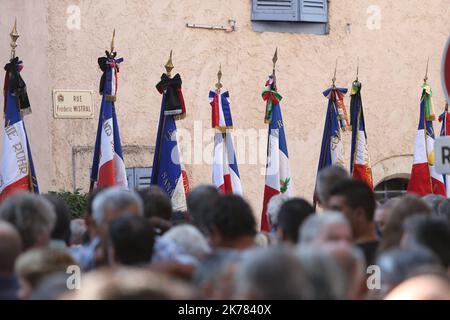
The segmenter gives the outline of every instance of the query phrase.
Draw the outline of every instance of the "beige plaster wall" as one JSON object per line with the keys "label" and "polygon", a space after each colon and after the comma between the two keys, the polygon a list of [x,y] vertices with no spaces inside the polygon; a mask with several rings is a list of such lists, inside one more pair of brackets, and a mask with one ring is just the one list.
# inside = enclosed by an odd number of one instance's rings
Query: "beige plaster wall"
{"label": "beige plaster wall", "polygon": [[[10,58],[10,33],[14,22],[14,18],[17,17],[20,37],[18,43],[17,54],[24,63],[24,69],[22,73],[27,85],[32,110],[32,114],[25,117],[25,124],[30,142],[40,188],[45,191],[59,186],[60,182],[56,183],[55,166],[58,162],[65,161],[60,157],[53,159],[52,137],[53,137],[51,113],[52,103],[52,79],[50,78],[49,51],[48,5],[47,1],[40,0],[36,1],[24,0],[0,0],[0,64],[2,65],[1,88],[3,88],[3,65],[7,63]],[[2,109],[3,111],[3,93],[2,95]],[[0,138],[1,145],[4,138]]]}
{"label": "beige plaster wall", "polygon": [[[275,47],[279,48],[277,71],[279,90],[283,97],[282,106],[296,194],[311,199],[314,186],[326,105],[322,92],[329,86],[336,58],[338,62],[337,84],[348,88],[355,76],[356,60],[360,58],[360,80],[363,84],[366,124],[372,161],[379,168],[374,170],[374,181],[381,181],[384,177],[378,175],[410,172],[411,157],[406,156],[399,162],[384,160],[411,154],[418,118],[418,104],[427,57],[430,57],[429,76],[438,113],[442,109],[444,100],[440,83],[440,60],[443,47],[449,35],[450,3],[446,0],[398,0],[331,0],[330,5],[330,34],[325,36],[292,33],[256,33],[251,30],[251,0],[146,0],[109,1],[103,0],[36,0],[32,1],[0,0],[7,7],[0,14],[1,61],[6,61],[9,51],[6,45],[14,5],[26,9],[18,15],[22,37],[19,52],[27,64],[26,74],[35,111],[27,120],[41,184],[45,189],[73,188],[72,157],[73,148],[93,146],[98,116],[91,120],[53,120],[51,112],[51,88],[88,89],[97,91],[100,74],[96,60],[108,48],[113,27],[117,30],[116,47],[124,61],[121,69],[117,109],[123,145],[152,146],[155,141],[161,97],[155,89],[171,48],[174,52],[175,72],[181,72],[188,115],[178,126],[194,133],[194,126],[207,130],[210,126],[210,109],[207,96],[216,81],[217,66],[222,63],[223,83],[230,92],[235,128],[264,130],[264,106],[260,94],[271,68],[271,60]],[[245,195],[260,215],[264,177],[261,172],[264,163],[256,165],[239,165]],[[186,22],[219,25],[226,24],[228,19],[236,19],[237,31],[232,33],[218,31],[187,29]],[[187,165],[192,185],[210,182],[211,165]],[[68,5],[79,5],[81,10],[81,30],[67,29]],[[381,10],[381,29],[369,30],[367,22],[371,15],[366,11],[370,5],[378,5]],[[153,159],[134,154],[124,155],[127,166],[150,166]],[[349,151],[350,134],[345,134],[347,158]],[[97,92],[94,96],[97,114],[100,98]],[[87,170],[77,170],[77,177],[88,174]],[[260,143],[265,149],[265,136]],[[87,181],[82,177],[77,181]]]}

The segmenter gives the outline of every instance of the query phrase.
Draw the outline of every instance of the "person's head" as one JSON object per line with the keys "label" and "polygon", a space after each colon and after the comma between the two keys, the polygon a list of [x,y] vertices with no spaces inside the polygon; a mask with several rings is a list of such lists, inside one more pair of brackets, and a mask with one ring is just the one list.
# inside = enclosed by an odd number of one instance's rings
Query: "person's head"
{"label": "person's head", "polygon": [[193,275],[193,283],[198,287],[204,298],[209,299],[231,299],[234,291],[234,283],[232,280],[236,266],[240,260],[240,251],[232,250],[216,250],[207,255],[197,266]]}
{"label": "person's head", "polygon": [[16,228],[20,235],[22,240],[22,249],[26,250],[33,247],[43,247],[47,246],[56,220],[56,215],[54,209],[48,200],[40,196],[29,193],[18,193],[7,198],[0,206],[0,219],[7,221],[12,224]]}
{"label": "person's head", "polygon": [[208,235],[207,221],[211,212],[215,209],[215,205],[220,196],[220,194],[217,188],[213,186],[209,185],[201,185],[194,188],[188,193],[187,198],[187,203],[188,213],[192,219],[193,224],[205,235]]}
{"label": "person's head", "polygon": [[10,276],[14,274],[14,265],[17,258],[20,255],[22,246],[22,242],[19,234],[13,225],[5,221],[0,221],[0,276]]}
{"label": "person's head", "polygon": [[196,258],[198,260],[200,260],[207,254],[211,251],[207,240],[199,230],[195,227],[191,225],[183,224],[172,228],[161,237],[174,243],[183,249],[184,253]]}
{"label": "person's head", "polygon": [[349,179],[350,177],[347,171],[342,167],[338,165],[334,165],[323,168],[319,171],[317,177],[315,192],[315,194],[320,206],[326,210],[329,209],[328,203],[330,196],[330,192],[333,187],[340,182]]}
{"label": "person's head", "polygon": [[418,216],[413,216],[407,219],[404,224],[404,232],[402,240],[402,247],[413,247],[417,245],[420,245],[425,247],[432,251],[439,259],[444,267],[445,268],[449,268],[450,264],[450,226],[445,219],[437,217],[422,215],[416,215]]}
{"label": "person's head", "polygon": [[113,188],[105,189],[98,194],[93,201],[92,208],[93,218],[101,236],[106,236],[109,224],[115,219],[126,213],[128,214],[143,215],[143,208],[142,201],[136,193],[116,187]]}
{"label": "person's head", "polygon": [[420,275],[415,277],[414,277],[407,280],[392,290],[390,294],[386,298],[386,300],[450,300],[450,281],[448,277],[444,275]]}
{"label": "person's head", "polygon": [[289,199],[287,195],[285,194],[278,194],[272,197],[271,197],[267,205],[267,216],[269,227],[270,230],[273,231],[277,230],[278,226],[278,218],[281,206]]}
{"label": "person's head", "polygon": [[276,300],[300,300],[313,298],[312,287],[305,268],[298,257],[291,252],[282,248],[273,248],[265,249],[257,248],[243,252],[242,257],[236,271],[236,289],[235,298],[239,299]]}
{"label": "person's head", "polygon": [[324,253],[332,257],[342,270],[346,289],[345,298],[356,300],[361,299],[365,294],[367,286],[366,285],[366,263],[364,253],[357,247],[350,244],[342,243],[335,243],[331,242],[320,246]]}
{"label": "person's head", "polygon": [[60,298],[71,300],[191,300],[199,298],[196,290],[190,285],[186,283],[178,281],[164,274],[145,269],[131,268],[124,267],[119,269],[102,269],[89,273],[83,277],[83,283],[80,290],[73,290]]}
{"label": "person's head", "polygon": [[335,242],[352,243],[352,233],[350,225],[344,215],[338,212],[326,211],[320,214],[316,214],[312,215],[306,219],[300,228],[299,235],[299,242],[301,246],[308,245],[320,245],[331,242]]}
{"label": "person's head", "polygon": [[381,243],[379,249],[380,252],[399,246],[403,233],[403,223],[407,218],[416,214],[422,214],[427,215],[431,214],[431,209],[425,201],[416,195],[408,194],[402,197],[401,197],[399,202],[393,206],[390,218],[385,226]]}
{"label": "person's head", "polygon": [[329,300],[346,299],[348,298],[349,288],[348,280],[343,270],[339,265],[334,256],[324,250],[324,247],[301,247],[296,251],[296,255],[299,259],[307,277],[312,286],[311,291],[312,296],[311,299],[318,300]]}
{"label": "person's head", "polygon": [[145,218],[141,216],[129,214],[125,214],[112,221],[109,229],[110,249],[110,263],[114,264],[134,266],[149,264],[153,253],[154,241],[154,236],[152,227],[149,221]]}
{"label": "person's head", "polygon": [[289,243],[294,244],[298,242],[298,236],[300,227],[307,217],[314,213],[314,208],[306,200],[298,198],[290,199],[283,203],[279,211],[278,218],[278,224],[277,235],[280,241]]}
{"label": "person's head", "polygon": [[52,204],[56,214],[56,222],[51,234],[51,240],[62,240],[66,245],[70,245],[70,226],[71,214],[70,209],[64,200],[59,196],[55,194],[47,194],[43,196]]}
{"label": "person's head", "polygon": [[96,188],[89,193],[87,197],[86,205],[83,218],[84,218],[86,227],[88,232],[87,234],[89,239],[88,240],[95,238],[98,234],[98,226],[97,226],[93,217],[93,203],[95,199],[105,188]]}
{"label": "person's head", "polygon": [[38,286],[43,279],[52,274],[60,272],[66,272],[69,266],[76,266],[77,264],[73,258],[66,250],[59,248],[39,248],[35,249],[32,249],[20,255],[15,264],[15,271],[19,278],[21,286],[19,296],[23,299],[27,299],[30,295]]}
{"label": "person's head", "polygon": [[86,225],[84,219],[72,219],[70,223],[71,236],[70,239],[70,245],[79,245],[83,244],[83,241],[87,231]]}
{"label": "person's head", "polygon": [[209,240],[211,246],[215,248],[217,247],[237,249],[245,249],[254,245],[254,240],[256,233],[256,222],[251,208],[247,202],[242,197],[234,195],[221,195],[216,203],[215,208],[208,220]]}
{"label": "person's head", "polygon": [[157,186],[150,186],[150,187],[138,190],[137,192],[141,198],[143,203],[144,209],[144,215],[147,219],[154,218],[158,218],[162,219],[166,221],[170,221],[172,216],[172,206],[171,201],[169,197],[166,192]]}
{"label": "person's head", "polygon": [[347,218],[351,225],[355,242],[361,237],[367,236],[368,231],[374,232],[375,230],[369,228],[373,221],[376,202],[374,194],[371,188],[365,183],[361,181],[348,179],[335,185],[330,192],[329,207],[333,210],[342,212]]}
{"label": "person's head", "polygon": [[439,261],[435,255],[428,249],[421,247],[416,247],[412,248],[404,249],[397,248],[388,250],[382,253],[377,259],[376,263],[380,269],[380,275],[381,287],[378,292],[373,295],[377,298],[383,298],[396,286],[424,268],[435,267],[439,267]]}
{"label": "person's head", "polygon": [[376,207],[374,218],[374,221],[377,227],[378,231],[382,234],[386,225],[390,218],[392,211],[393,207],[401,200],[398,198],[393,198],[389,199],[385,202]]}
{"label": "person's head", "polygon": [[439,207],[440,205],[446,198],[441,195],[431,194],[429,194],[421,198],[431,207],[432,211],[432,213],[437,215],[438,213]]}
{"label": "person's head", "polygon": [[438,216],[443,218],[446,219],[449,224],[450,224],[450,199],[446,199],[440,203],[438,210]]}

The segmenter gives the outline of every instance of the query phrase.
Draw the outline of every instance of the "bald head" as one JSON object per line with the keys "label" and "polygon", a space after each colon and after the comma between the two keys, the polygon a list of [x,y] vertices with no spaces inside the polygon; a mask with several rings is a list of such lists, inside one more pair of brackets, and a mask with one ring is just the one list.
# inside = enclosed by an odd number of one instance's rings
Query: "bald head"
{"label": "bald head", "polygon": [[450,300],[450,281],[444,276],[433,275],[423,275],[414,277],[407,280],[392,290],[385,300]]}
{"label": "bald head", "polygon": [[0,220],[0,275],[8,275],[13,274],[14,270],[14,265],[16,258],[20,255],[22,245],[20,236],[14,226],[7,222]]}

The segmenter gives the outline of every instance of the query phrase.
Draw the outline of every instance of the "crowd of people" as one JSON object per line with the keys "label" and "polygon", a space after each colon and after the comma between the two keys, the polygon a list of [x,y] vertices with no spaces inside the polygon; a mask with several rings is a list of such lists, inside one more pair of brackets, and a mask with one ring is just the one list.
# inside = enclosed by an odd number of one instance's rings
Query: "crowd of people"
{"label": "crowd of people", "polygon": [[214,186],[200,185],[188,193],[186,212],[173,211],[169,197],[156,186],[135,191],[112,188],[97,190],[89,196],[83,219],[73,219],[68,205],[59,196],[18,193],[7,198],[0,204],[0,299],[209,299],[275,299],[350,299],[450,299],[450,199],[431,195],[422,198],[411,194],[378,203],[372,190],[365,183],[351,179],[342,167],[332,166],[319,171],[316,188],[317,209],[306,200],[281,194],[272,198],[267,209],[270,233],[259,232],[252,207],[241,196],[221,194]]}

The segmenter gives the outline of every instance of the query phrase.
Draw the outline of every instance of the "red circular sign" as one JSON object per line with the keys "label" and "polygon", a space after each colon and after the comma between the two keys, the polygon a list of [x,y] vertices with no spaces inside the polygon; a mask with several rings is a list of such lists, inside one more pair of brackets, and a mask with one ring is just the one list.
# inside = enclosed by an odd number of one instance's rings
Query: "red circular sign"
{"label": "red circular sign", "polygon": [[445,95],[448,103],[450,104],[450,38],[449,38],[445,47],[444,52],[442,59],[442,84],[444,92]]}

